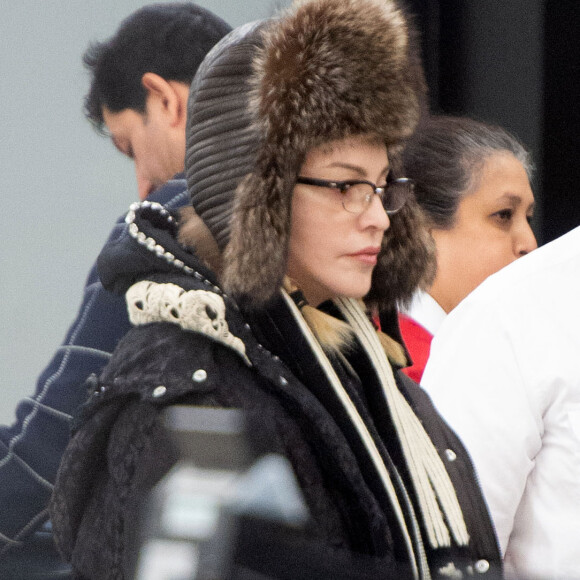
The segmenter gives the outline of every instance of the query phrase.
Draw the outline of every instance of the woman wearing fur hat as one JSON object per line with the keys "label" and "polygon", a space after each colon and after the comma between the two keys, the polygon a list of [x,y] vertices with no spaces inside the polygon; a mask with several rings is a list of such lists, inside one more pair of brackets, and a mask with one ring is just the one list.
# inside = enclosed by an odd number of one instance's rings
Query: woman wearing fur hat
{"label": "woman wearing fur hat", "polygon": [[[407,23],[393,2],[374,0],[314,0],[298,3],[280,18],[237,28],[209,54],[192,84],[189,108],[186,166],[194,213],[171,215],[160,206],[143,202],[128,213],[129,236],[109,245],[99,260],[104,285],[125,293],[134,328],[120,344],[103,375],[90,381],[94,392],[79,417],[59,475],[51,510],[58,546],[81,578],[125,578],[134,528],[133,502],[170,467],[172,454],[158,417],[165,405],[180,404],[241,408],[262,439],[291,463],[310,513],[306,536],[319,550],[321,563],[354,554],[373,566],[373,578],[456,578],[471,574],[502,576],[496,539],[468,457],[458,439],[438,416],[425,393],[397,371],[406,361],[397,330],[395,304],[406,299],[429,274],[432,252],[406,179],[393,175],[396,153],[417,123],[423,86],[420,64],[409,53]],[[369,321],[366,308],[392,312],[379,334]],[[283,567],[275,577],[297,578]]]}

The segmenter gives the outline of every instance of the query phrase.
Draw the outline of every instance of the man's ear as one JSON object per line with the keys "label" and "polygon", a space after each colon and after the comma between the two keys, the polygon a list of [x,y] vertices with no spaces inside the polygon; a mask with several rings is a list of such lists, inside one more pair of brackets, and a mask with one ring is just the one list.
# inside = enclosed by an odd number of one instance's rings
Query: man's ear
{"label": "man's ear", "polygon": [[187,104],[188,88],[186,84],[180,82],[167,80],[155,73],[147,72],[142,77],[141,81],[143,86],[147,92],[146,103],[148,113],[153,113],[154,110],[167,118],[167,122],[172,126],[177,126],[184,125],[187,111]]}

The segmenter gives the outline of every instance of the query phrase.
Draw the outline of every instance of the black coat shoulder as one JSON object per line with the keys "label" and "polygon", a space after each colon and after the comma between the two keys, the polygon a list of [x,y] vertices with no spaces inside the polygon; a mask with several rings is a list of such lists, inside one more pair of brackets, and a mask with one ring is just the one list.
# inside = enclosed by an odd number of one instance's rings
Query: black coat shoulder
{"label": "black coat shoulder", "polygon": [[240,380],[255,380],[243,358],[232,349],[199,333],[186,331],[171,323],[153,323],[133,328],[121,341],[100,377],[91,377],[88,382],[89,398],[75,422],[76,428],[98,409],[116,399],[132,397],[160,405],[171,404],[184,397],[199,397],[205,400],[211,398],[211,394],[230,386],[235,376],[237,385]]}
{"label": "black coat shoulder", "polygon": [[240,407],[250,404],[247,393],[255,393],[253,402],[259,408],[259,389],[255,388],[257,379],[239,354],[222,344],[196,332],[185,331],[171,323],[151,323],[132,329],[122,340],[101,376],[92,378],[89,382],[92,393],[75,421],[75,431],[63,457],[50,507],[57,545],[64,558],[72,563],[75,571],[91,570],[92,577],[106,578],[121,577],[133,565],[128,561],[117,561],[119,556],[128,557],[131,552],[127,547],[132,541],[132,531],[123,529],[123,522],[135,521],[138,513],[134,498],[142,498],[179,458],[179,453],[163,426],[161,412],[170,405],[185,404],[218,407]]}

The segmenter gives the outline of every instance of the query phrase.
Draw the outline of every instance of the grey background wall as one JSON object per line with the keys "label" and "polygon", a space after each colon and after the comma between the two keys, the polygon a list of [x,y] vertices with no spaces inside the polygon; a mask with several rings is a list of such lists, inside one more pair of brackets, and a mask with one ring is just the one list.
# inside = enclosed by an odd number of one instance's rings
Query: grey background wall
{"label": "grey background wall", "polygon": [[[36,378],[62,339],[79,306],[84,279],[115,220],[137,196],[132,163],[120,156],[108,141],[94,132],[82,115],[82,99],[88,87],[88,77],[82,66],[81,56],[89,42],[109,38],[124,17],[147,2],[136,0],[42,0],[20,0],[16,2],[5,2],[0,10],[0,200],[2,229],[0,239],[0,425],[13,422],[16,401],[33,393]],[[198,4],[210,9],[234,25],[270,15],[278,6],[287,5],[287,0],[197,0]]]}

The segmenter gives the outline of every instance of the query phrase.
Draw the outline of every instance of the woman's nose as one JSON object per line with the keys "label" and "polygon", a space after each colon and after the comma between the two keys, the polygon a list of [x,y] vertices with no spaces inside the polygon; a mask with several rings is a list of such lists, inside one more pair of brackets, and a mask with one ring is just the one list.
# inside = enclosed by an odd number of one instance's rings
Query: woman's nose
{"label": "woman's nose", "polygon": [[360,215],[364,227],[374,227],[386,231],[390,225],[390,219],[384,208],[380,196],[375,194],[373,196],[369,205]]}
{"label": "woman's nose", "polygon": [[522,226],[521,231],[516,242],[515,254],[519,257],[523,256],[527,254],[537,248],[537,242],[535,236],[531,227],[527,220],[526,220]]}

